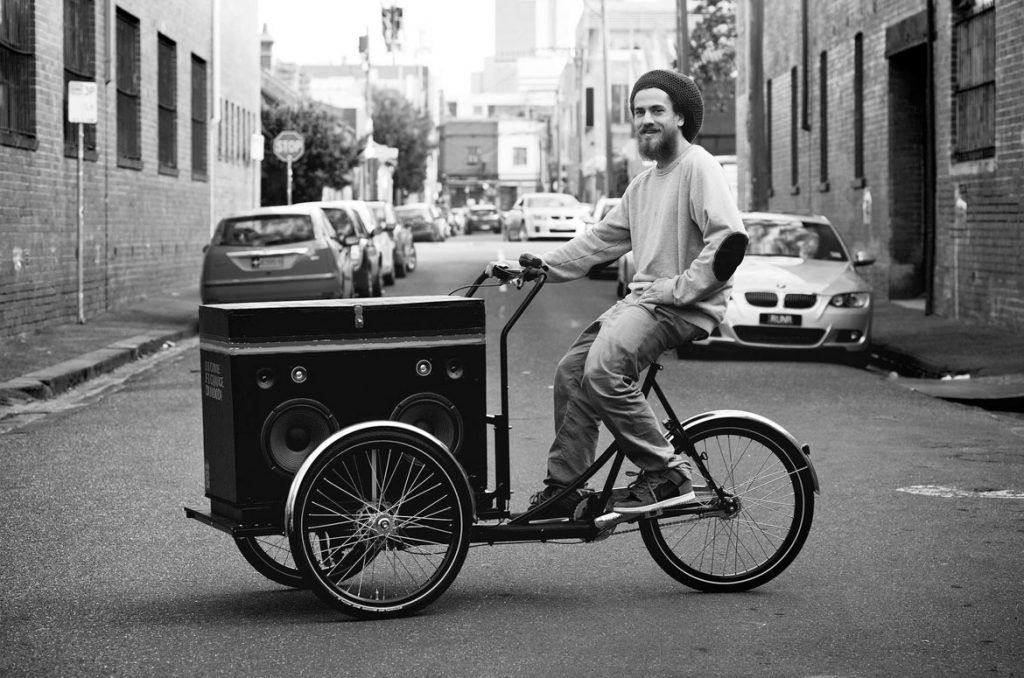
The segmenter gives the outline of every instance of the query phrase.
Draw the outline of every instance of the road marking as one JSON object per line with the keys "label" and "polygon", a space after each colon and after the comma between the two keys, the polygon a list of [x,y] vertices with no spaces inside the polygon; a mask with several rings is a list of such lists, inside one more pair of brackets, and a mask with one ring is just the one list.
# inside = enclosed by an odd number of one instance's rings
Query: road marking
{"label": "road marking", "polygon": [[916,485],[897,489],[899,491],[919,495],[946,498],[976,498],[1009,499],[1024,499],[1024,492],[1009,490],[983,490],[977,489],[971,490],[935,485]]}

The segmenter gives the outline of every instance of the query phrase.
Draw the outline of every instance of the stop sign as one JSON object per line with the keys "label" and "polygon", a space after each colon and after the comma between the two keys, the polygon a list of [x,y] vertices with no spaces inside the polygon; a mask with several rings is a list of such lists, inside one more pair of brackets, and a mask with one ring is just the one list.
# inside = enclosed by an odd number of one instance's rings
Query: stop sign
{"label": "stop sign", "polygon": [[304,137],[296,131],[286,130],[278,134],[274,139],[272,143],[273,153],[283,162],[293,162],[301,158],[304,152]]}

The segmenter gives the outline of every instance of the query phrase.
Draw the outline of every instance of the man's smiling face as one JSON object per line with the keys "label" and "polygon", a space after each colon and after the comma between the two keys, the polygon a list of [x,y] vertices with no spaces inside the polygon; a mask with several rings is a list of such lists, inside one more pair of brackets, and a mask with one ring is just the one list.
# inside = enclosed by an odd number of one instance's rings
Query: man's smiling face
{"label": "man's smiling face", "polygon": [[684,123],[683,118],[675,113],[671,100],[666,92],[657,88],[649,88],[638,91],[635,95],[633,102],[633,119],[638,138],[638,148],[642,156],[660,163],[667,162],[675,158],[682,134],[681,128]]}

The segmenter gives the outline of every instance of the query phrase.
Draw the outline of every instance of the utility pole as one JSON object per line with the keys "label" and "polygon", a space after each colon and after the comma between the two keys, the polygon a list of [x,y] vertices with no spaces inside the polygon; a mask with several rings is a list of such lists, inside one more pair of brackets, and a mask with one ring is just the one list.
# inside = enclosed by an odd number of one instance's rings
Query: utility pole
{"label": "utility pole", "polygon": [[605,130],[605,157],[606,161],[604,195],[612,198],[612,186],[614,162],[612,152],[612,131],[611,100],[609,79],[608,48],[608,31],[605,0],[601,0],[602,59],[603,67],[603,79]]}
{"label": "utility pole", "polygon": [[677,58],[677,70],[679,73],[688,74],[689,68],[689,38],[687,4],[687,0],[676,0]]}

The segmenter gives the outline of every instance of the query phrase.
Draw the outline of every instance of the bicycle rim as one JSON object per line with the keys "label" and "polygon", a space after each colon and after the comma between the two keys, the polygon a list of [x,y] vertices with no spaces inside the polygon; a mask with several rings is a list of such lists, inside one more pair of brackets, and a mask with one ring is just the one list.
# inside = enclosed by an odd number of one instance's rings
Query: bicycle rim
{"label": "bicycle rim", "polygon": [[293,551],[301,556],[316,593],[327,602],[351,614],[364,617],[391,616],[411,612],[431,602],[455,579],[469,545],[468,492],[463,481],[436,452],[422,449],[413,435],[407,434],[362,441],[328,453],[308,472],[296,497],[293,527],[289,530]]}
{"label": "bicycle rim", "polygon": [[[676,517],[644,519],[640,525],[643,541],[656,561],[667,573],[688,586],[705,591],[729,591],[746,590],[764,584],[782,572],[797,555],[809,531],[813,515],[813,494],[801,472],[803,460],[793,455],[788,447],[774,435],[751,423],[727,424],[709,422],[690,434],[698,454],[705,456],[710,476],[739,502],[739,510],[684,518]],[[697,499],[713,508],[718,500],[700,478],[694,478]]]}

